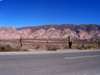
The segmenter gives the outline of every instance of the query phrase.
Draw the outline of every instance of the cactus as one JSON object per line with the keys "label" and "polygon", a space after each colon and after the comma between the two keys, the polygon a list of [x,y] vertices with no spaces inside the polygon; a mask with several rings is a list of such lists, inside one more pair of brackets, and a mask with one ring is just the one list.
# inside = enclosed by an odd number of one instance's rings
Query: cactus
{"label": "cactus", "polygon": [[68,44],[69,48],[72,48],[72,42],[70,36],[68,36]]}
{"label": "cactus", "polygon": [[22,43],[22,39],[21,36],[19,40],[20,48],[23,46]]}

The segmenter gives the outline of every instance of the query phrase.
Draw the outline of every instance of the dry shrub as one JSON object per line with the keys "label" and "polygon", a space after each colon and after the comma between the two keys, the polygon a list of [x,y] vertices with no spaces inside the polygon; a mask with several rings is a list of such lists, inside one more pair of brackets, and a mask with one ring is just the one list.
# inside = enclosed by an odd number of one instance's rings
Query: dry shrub
{"label": "dry shrub", "polygon": [[28,50],[18,48],[14,48],[9,45],[0,45],[0,50],[1,52],[5,52],[16,51],[26,51]]}

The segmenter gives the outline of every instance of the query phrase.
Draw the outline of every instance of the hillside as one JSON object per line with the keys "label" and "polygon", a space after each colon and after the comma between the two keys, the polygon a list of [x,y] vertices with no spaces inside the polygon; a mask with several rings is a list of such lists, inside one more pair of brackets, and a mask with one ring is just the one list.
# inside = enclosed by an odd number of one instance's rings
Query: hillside
{"label": "hillside", "polygon": [[67,24],[64,24],[60,25],[51,25],[35,26],[31,27],[15,28],[0,28],[0,39],[18,39],[22,38],[23,39],[64,39],[68,37],[69,36],[73,39],[78,39],[82,40],[86,39],[88,40],[92,39],[96,39],[100,38],[100,26],[98,25],[92,25],[94,24],[86,25],[79,25]]}

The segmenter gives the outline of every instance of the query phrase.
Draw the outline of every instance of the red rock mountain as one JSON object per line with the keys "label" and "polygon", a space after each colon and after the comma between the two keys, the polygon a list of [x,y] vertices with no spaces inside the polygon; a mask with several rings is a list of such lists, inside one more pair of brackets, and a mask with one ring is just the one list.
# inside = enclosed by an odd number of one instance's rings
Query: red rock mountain
{"label": "red rock mountain", "polygon": [[76,25],[68,24],[65,24],[61,25],[47,25],[31,27],[17,28],[0,28],[0,39],[21,39],[19,38],[26,39],[63,39],[68,37],[69,36],[73,39],[78,39],[82,40],[86,39],[90,40],[88,39],[96,39],[100,38],[100,25],[95,25],[91,24],[87,25]]}

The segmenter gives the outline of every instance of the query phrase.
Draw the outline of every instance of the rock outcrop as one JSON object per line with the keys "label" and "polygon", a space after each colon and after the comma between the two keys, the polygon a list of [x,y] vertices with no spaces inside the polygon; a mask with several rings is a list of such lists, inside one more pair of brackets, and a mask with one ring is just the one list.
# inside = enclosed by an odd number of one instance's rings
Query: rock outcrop
{"label": "rock outcrop", "polygon": [[46,26],[45,24],[45,26],[29,27],[23,28],[17,29],[19,28],[0,28],[0,40],[5,39],[21,39],[19,38],[26,39],[64,39],[68,37],[69,36],[73,39],[78,39],[82,40],[87,39],[87,40],[92,39],[98,39],[100,36],[100,26],[98,25],[48,25]]}

